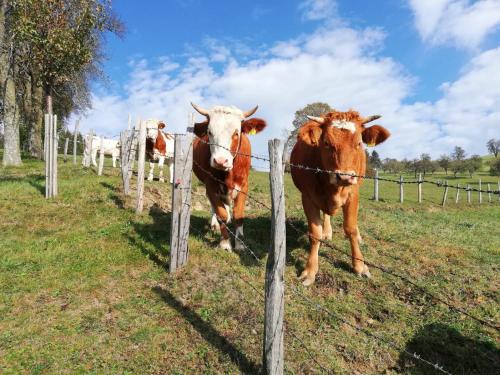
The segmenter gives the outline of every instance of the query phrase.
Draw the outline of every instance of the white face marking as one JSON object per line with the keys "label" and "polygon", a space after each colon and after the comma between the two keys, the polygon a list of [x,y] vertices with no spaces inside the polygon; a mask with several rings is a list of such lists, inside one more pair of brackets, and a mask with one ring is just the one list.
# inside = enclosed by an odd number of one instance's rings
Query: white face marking
{"label": "white face marking", "polygon": [[356,130],[356,127],[354,123],[353,122],[343,121],[332,121],[331,126],[341,129],[345,129],[350,131],[350,132],[354,134]]}
{"label": "white face marking", "polygon": [[149,138],[155,142],[158,135],[158,125],[159,125],[161,121],[154,119],[150,119],[145,121],[146,125],[146,137]]}
{"label": "white face marking", "polygon": [[225,170],[230,170],[233,166],[233,156],[230,151],[232,140],[232,136],[237,132],[240,137],[241,129],[241,123],[243,119],[243,113],[240,109],[233,107],[216,106],[209,111],[209,117],[208,132],[210,145],[211,157],[210,163],[212,167],[216,167],[215,162],[217,160],[224,163]]}

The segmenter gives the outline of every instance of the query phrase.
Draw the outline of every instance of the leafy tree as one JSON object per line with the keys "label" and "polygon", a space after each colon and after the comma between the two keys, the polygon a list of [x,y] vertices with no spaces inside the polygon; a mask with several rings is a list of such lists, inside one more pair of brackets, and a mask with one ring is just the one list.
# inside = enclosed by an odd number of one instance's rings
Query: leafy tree
{"label": "leafy tree", "polygon": [[439,159],[437,161],[438,165],[445,170],[446,176],[448,173],[448,171],[450,167],[451,162],[451,158],[449,156],[445,155],[441,155]]}
{"label": "leafy tree", "polygon": [[465,159],[466,155],[466,153],[464,149],[459,146],[455,146],[454,150],[451,155],[453,160],[457,161],[461,161]]}
{"label": "leafy tree", "polygon": [[374,150],[373,149],[372,153],[367,160],[369,160],[369,162],[372,168],[376,168],[378,169],[382,167],[382,162],[378,153]]}
{"label": "leafy tree", "polygon": [[500,176],[500,158],[495,158],[495,159],[491,161],[490,168],[490,175],[495,176]]}
{"label": "leafy tree", "polygon": [[497,157],[499,152],[500,152],[500,140],[490,139],[487,143],[487,148],[490,153],[494,155],[495,159]]}
{"label": "leafy tree", "polygon": [[478,155],[474,155],[464,161],[465,166],[464,167],[468,172],[471,178],[472,178],[473,174],[474,173],[480,169],[482,165],[482,158]]}
{"label": "leafy tree", "polygon": [[450,168],[453,173],[454,173],[454,177],[456,177],[458,173],[463,173],[467,171],[467,166],[465,161],[463,160],[452,160]]}
{"label": "leafy tree", "polygon": [[420,159],[418,162],[417,169],[422,172],[423,172],[424,176],[425,176],[427,172],[431,171],[432,167],[432,162],[431,158],[429,154],[423,153],[425,154],[421,154]]}
{"label": "leafy tree", "polygon": [[315,116],[319,116],[325,113],[332,111],[332,108],[328,104],[320,102],[315,102],[310,104],[309,104],[295,112],[295,116],[293,121],[291,130],[285,130],[286,135],[287,139],[285,147],[285,155],[287,155],[292,149],[296,142],[298,131],[302,125],[308,121],[306,115]]}

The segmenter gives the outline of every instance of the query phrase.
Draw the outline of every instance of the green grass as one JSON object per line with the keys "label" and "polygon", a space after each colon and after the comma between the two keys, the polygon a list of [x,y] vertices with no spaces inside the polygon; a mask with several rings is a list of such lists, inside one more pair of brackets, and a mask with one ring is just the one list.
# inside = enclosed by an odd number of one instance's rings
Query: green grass
{"label": "green grass", "polygon": [[[250,200],[248,204],[245,228],[246,241],[259,258],[259,263],[246,253],[227,253],[217,248],[218,237],[208,231],[209,208],[199,183],[195,179],[189,266],[172,276],[168,274],[170,190],[168,184],[146,183],[146,206],[144,215],[134,215],[134,198],[123,197],[118,169],[112,171],[107,158],[104,177],[92,170],[60,162],[58,198],[44,200],[44,170],[42,162],[26,159],[23,167],[0,169],[0,373],[186,374],[255,373],[261,369],[263,318],[263,299],[246,284],[250,282],[263,292],[265,264],[271,225],[269,212]],[[498,294],[500,202],[477,204],[477,193],[473,194],[474,204],[468,205],[462,192],[460,204],[454,204],[454,193],[451,189],[446,207],[440,207],[443,188],[425,184],[423,204],[417,204],[416,185],[405,186],[405,203],[400,205],[398,185],[381,182],[379,203],[370,200],[374,187],[366,180],[361,193],[360,227],[365,243],[362,248],[366,259],[403,275],[480,319],[499,322]],[[360,279],[350,272],[348,244],[341,231],[341,216],[333,217],[335,251],[322,247],[317,284],[305,290],[296,279],[307,256],[307,238],[287,228],[287,255],[286,284],[295,285],[310,299],[322,304],[352,324],[394,342],[399,347],[422,355],[455,374],[499,374],[499,333],[436,302],[406,282],[372,268],[372,280]],[[301,299],[286,290],[285,362],[287,373],[318,374],[322,370],[310,359],[308,351],[325,367],[342,374],[432,374],[434,370],[328,316],[302,304]],[[297,191],[286,174],[287,216],[304,232],[306,224]],[[270,205],[267,173],[253,171],[250,177],[250,195]],[[483,182],[497,183],[495,178],[483,174]],[[448,177],[451,183],[473,181]],[[308,346],[306,351],[294,335]],[[429,178],[444,179],[438,174]]]}

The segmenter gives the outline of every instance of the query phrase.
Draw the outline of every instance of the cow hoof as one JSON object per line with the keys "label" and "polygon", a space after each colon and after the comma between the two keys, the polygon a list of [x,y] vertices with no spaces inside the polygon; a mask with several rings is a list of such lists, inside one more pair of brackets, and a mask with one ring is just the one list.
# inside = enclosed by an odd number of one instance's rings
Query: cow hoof
{"label": "cow hoof", "polygon": [[220,241],[220,246],[221,248],[230,252],[232,251],[232,247],[229,239],[224,239]]}
{"label": "cow hoof", "polygon": [[236,239],[235,244],[235,249],[239,251],[244,250],[245,250],[245,246],[243,242],[244,241],[242,241],[238,239]]}
{"label": "cow hoof", "polygon": [[153,177],[151,176],[149,176],[147,180],[149,181],[153,181]]}
{"label": "cow hoof", "polygon": [[300,277],[299,275],[299,280],[303,282],[301,283],[305,286],[309,286],[313,284],[314,284],[315,280],[315,274],[314,274],[306,269],[301,273]]}
{"label": "cow hoof", "polygon": [[360,272],[356,271],[357,276],[361,278],[362,277],[371,278],[371,274],[367,265],[365,264],[364,263],[362,270]]}

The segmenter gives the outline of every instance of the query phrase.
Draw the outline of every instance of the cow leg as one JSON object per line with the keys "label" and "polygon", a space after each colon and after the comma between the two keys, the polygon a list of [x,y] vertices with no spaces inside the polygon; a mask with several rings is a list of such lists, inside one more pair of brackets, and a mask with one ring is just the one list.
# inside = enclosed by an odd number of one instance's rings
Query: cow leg
{"label": "cow leg", "polygon": [[331,240],[332,238],[332,230],[330,218],[330,215],[324,213],[323,224],[323,232],[322,239],[327,240]]}
{"label": "cow leg", "polygon": [[360,235],[357,223],[358,217],[358,209],[359,203],[357,199],[349,199],[343,207],[343,214],[344,218],[343,225],[345,235],[349,239],[351,246],[352,263],[354,271],[357,275],[362,276],[371,277],[371,275],[368,266],[364,263],[364,259],[360,249],[361,236]]}
{"label": "cow leg", "polygon": [[97,147],[96,149],[93,149],[91,154],[92,164],[95,166],[93,167],[97,167],[96,156],[98,151]]}
{"label": "cow leg", "polygon": [[219,223],[217,219],[217,214],[216,216],[215,210],[211,204],[211,212],[212,214],[210,227],[213,232],[217,232],[220,231],[220,227]]}
{"label": "cow leg", "polygon": [[170,157],[167,161],[169,169],[169,178],[170,183],[173,183],[174,168],[174,164],[172,159]]}
{"label": "cow leg", "polygon": [[221,199],[216,192],[217,190],[217,185],[209,189],[207,185],[207,193],[215,214],[216,219],[220,227],[221,239],[219,246],[223,249],[230,251],[232,250],[231,242],[229,236],[229,232],[227,228],[227,225],[230,219],[229,211],[228,208]]}
{"label": "cow leg", "polygon": [[160,156],[159,159],[158,163],[159,169],[159,180],[160,182],[164,182],[163,171],[164,162],[165,158],[164,156]]}
{"label": "cow leg", "polygon": [[310,245],[309,257],[305,268],[299,278],[306,287],[314,283],[316,275],[318,271],[318,256],[320,244],[320,240],[322,237],[322,232],[321,213],[319,209],[315,207],[311,200],[303,194],[302,197],[302,203],[308,222]]}
{"label": "cow leg", "polygon": [[153,181],[154,173],[154,167],[155,163],[151,161],[150,162],[150,168],[148,177],[148,181]]}
{"label": "cow leg", "polygon": [[246,199],[246,194],[248,190],[248,186],[241,188],[237,187],[241,192],[237,192],[236,197],[234,201],[233,214],[235,226],[235,250],[244,250],[245,248],[243,241],[244,234],[243,231],[244,211]]}

